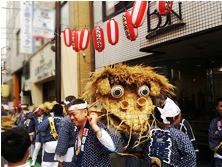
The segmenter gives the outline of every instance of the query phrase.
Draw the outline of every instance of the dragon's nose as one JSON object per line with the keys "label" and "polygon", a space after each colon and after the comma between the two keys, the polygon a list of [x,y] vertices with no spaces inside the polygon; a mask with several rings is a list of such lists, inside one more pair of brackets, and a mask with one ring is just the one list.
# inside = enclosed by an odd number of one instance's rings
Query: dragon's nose
{"label": "dragon's nose", "polygon": [[122,101],[121,102],[121,109],[123,110],[127,110],[127,108],[129,104],[129,102],[125,100],[124,100]]}
{"label": "dragon's nose", "polygon": [[137,101],[138,106],[142,107],[142,106],[146,105],[147,101],[147,99],[143,97],[140,97]]}

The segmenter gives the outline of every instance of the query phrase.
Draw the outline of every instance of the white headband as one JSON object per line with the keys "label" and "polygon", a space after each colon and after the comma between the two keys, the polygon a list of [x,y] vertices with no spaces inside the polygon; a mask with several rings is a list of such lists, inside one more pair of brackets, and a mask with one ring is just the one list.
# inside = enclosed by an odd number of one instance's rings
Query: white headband
{"label": "white headband", "polygon": [[181,111],[179,107],[174,103],[174,101],[169,98],[167,98],[165,102],[165,105],[163,109],[158,107],[158,111],[159,110],[161,114],[161,118],[162,118],[164,123],[170,124],[170,122],[165,118],[168,117],[173,117],[177,116],[180,112]]}
{"label": "white headband", "polygon": [[39,110],[39,106],[38,108],[33,112],[37,112]]}
{"label": "white headband", "polygon": [[64,103],[67,105],[71,102],[64,100]]}
{"label": "white headband", "polygon": [[22,108],[28,107],[25,105],[21,105],[21,109]]}
{"label": "white headband", "polygon": [[87,102],[83,103],[85,104],[80,104],[72,105],[67,109],[70,111],[76,109],[83,109],[87,108]]}

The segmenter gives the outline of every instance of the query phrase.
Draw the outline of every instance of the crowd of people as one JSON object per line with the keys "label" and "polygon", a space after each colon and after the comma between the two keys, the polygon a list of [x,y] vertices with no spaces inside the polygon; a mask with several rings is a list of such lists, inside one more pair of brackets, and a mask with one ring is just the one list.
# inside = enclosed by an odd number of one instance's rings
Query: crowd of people
{"label": "crowd of people", "polygon": [[[170,166],[187,167],[197,167],[196,156],[199,152],[195,138],[191,127],[188,121],[182,118],[180,108],[173,100],[168,97],[162,97],[159,107],[155,107],[153,114],[155,116],[150,115],[149,120],[157,119],[157,124],[150,126],[144,134],[149,134],[148,137],[140,140],[140,144],[134,148],[135,141],[137,141],[140,135],[136,134],[130,135],[121,131],[121,137],[109,131],[106,125],[99,121],[98,115],[94,112],[89,112],[86,102],[73,96],[67,96],[64,101],[65,108],[67,115],[63,115],[63,106],[60,104],[55,104],[49,114],[45,112],[38,107],[36,107],[30,112],[26,105],[22,105],[22,110],[16,122],[17,127],[5,131],[2,135],[1,146],[2,155],[8,162],[8,167],[17,166],[24,167],[35,166],[40,149],[42,146],[42,157],[41,166],[44,167],[98,167],[107,167],[111,165],[110,154],[117,152],[121,140],[123,146],[129,145],[123,153],[127,153],[125,157],[125,167],[141,167],[145,164],[154,167],[166,167]],[[214,152],[213,167],[221,167],[222,161],[222,98],[217,99],[216,108],[220,116],[212,120],[209,130],[209,143],[210,147]],[[12,119],[16,116],[15,108],[12,108],[10,112]],[[2,117],[7,114],[2,106],[1,111]],[[26,163],[26,159],[32,159],[32,163]]]}

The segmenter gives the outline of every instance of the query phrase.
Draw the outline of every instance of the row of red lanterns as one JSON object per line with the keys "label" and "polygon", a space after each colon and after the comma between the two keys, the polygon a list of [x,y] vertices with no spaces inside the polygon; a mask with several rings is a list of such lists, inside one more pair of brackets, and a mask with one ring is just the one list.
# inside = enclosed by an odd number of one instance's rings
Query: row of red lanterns
{"label": "row of red lanterns", "polygon": [[[142,26],[144,20],[147,13],[148,5],[148,1],[135,1],[133,6],[132,13],[132,15],[130,10],[126,10],[123,15],[122,18],[123,25],[127,40],[135,41],[138,36],[138,27]],[[74,50],[77,52],[81,50],[85,50],[87,48],[89,41],[89,34],[90,34],[87,28],[83,28],[80,32],[77,30],[72,31],[68,28],[64,30],[64,37],[65,45],[69,47],[72,45]],[[107,23],[107,30],[108,42],[114,46],[117,42],[118,44],[119,36],[119,31],[118,24],[114,19],[110,19]],[[104,33],[103,30],[100,26],[96,26],[93,30],[93,36],[94,46],[95,48],[98,52],[102,52],[105,47]],[[171,10],[172,9],[173,1],[160,1],[156,2],[157,6],[157,10],[159,14],[164,15],[168,14]]]}

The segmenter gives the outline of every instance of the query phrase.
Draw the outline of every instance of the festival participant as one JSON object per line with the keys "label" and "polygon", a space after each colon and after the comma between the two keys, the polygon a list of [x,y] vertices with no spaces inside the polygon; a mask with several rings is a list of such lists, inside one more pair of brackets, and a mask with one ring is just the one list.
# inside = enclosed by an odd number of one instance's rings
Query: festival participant
{"label": "festival participant", "polygon": [[[191,126],[187,120],[182,117],[182,114],[180,120],[180,121],[178,125],[177,124],[177,129],[178,129],[186,134],[189,138],[193,146],[196,153],[197,155],[199,152],[199,151],[195,137]],[[178,105],[177,102],[176,104]]]}
{"label": "festival participant", "polygon": [[58,132],[58,127],[60,122],[63,118],[63,107],[59,104],[55,104],[52,109],[50,114],[53,116],[49,117],[42,122],[37,128],[37,131],[40,132],[44,132],[45,134],[45,139],[44,153],[42,162],[41,166],[44,167],[57,167],[59,162],[54,160],[56,146],[57,146],[58,135],[57,130]]}
{"label": "festival participant", "polygon": [[[187,120],[182,117],[182,115],[181,115],[179,123],[174,125],[175,127],[185,133],[189,138],[193,146],[196,153],[199,153],[199,151],[195,137],[193,133],[192,127],[191,126]],[[165,99],[166,101],[167,96],[160,96],[160,99],[159,104],[160,108],[163,108],[165,104]],[[155,119],[156,118],[159,120],[163,121],[160,117],[160,113],[157,107],[155,107],[154,111],[155,115]],[[174,101],[174,102],[179,108],[179,105],[177,101]],[[151,116],[152,118],[152,115]]]}
{"label": "festival participant", "polygon": [[106,167],[110,166],[111,162],[109,154],[117,151],[119,140],[118,136],[112,134],[102,122],[97,122],[98,117],[96,113],[93,112],[89,114],[87,107],[87,102],[80,99],[76,99],[76,100],[70,103],[68,108],[71,121],[78,128],[75,132],[75,147],[73,159],[74,167],[92,167],[96,166],[101,167]]}
{"label": "festival participant", "polygon": [[21,120],[18,126],[20,126],[29,131],[29,133],[29,134],[31,141],[30,153],[28,158],[31,159],[34,149],[34,145],[33,136],[34,134],[31,130],[30,132],[29,129],[30,125],[30,121],[29,117],[31,114],[31,113],[27,107],[25,108],[23,108],[23,110]]}
{"label": "festival participant", "polygon": [[[58,135],[58,142],[55,153],[55,157],[54,160],[58,160],[59,162],[59,166],[68,167],[72,167],[72,158],[74,154],[74,148],[75,142],[74,133],[75,127],[71,120],[70,119],[69,115],[68,115],[64,117],[64,119],[60,122],[59,126]],[[68,114],[69,112],[69,111],[67,107],[70,102],[75,100],[76,99],[75,96],[67,96],[64,101],[65,105],[65,109]]]}
{"label": "festival participant", "polygon": [[6,111],[4,110],[4,106],[1,106],[1,116],[7,116],[8,115]]}
{"label": "festival participant", "polygon": [[193,147],[187,135],[174,127],[179,123],[181,115],[179,107],[169,98],[167,98],[164,105],[163,109],[158,107],[159,112],[160,111],[162,120],[165,124],[161,127],[162,126],[155,126],[155,125],[151,128],[150,135],[151,136],[145,143],[145,160],[148,165],[153,165],[165,167],[171,166],[186,167],[196,167],[196,155]]}
{"label": "festival participant", "polygon": [[[30,122],[29,131],[31,132],[35,132],[38,130],[36,130],[39,124],[45,119],[47,115],[43,112],[42,111],[39,107],[35,107],[33,110],[33,114],[29,116]],[[32,162],[31,166],[35,166],[36,158],[37,160],[38,153],[42,145],[42,143],[44,143],[43,137],[42,133],[37,132],[35,136],[35,146],[32,156]],[[42,156],[44,153],[43,151]],[[44,151],[44,149],[41,150]]]}
{"label": "festival participant", "polygon": [[16,108],[15,107],[11,107],[11,112],[10,110],[11,115],[11,119],[12,119],[18,115],[17,111],[16,113]]}
{"label": "festival participant", "polygon": [[22,110],[16,123],[18,126],[23,126],[24,122],[24,118],[23,109],[26,108],[27,108],[27,106],[23,104],[21,106],[21,110]]}
{"label": "festival participant", "polygon": [[29,154],[29,148],[31,144],[31,143],[28,132],[23,128],[21,127],[15,127],[17,128],[12,128],[12,129],[5,132],[3,134],[1,137],[1,153],[3,157],[7,160],[8,164],[9,167],[30,167],[30,162],[26,163],[27,158]]}
{"label": "festival participant", "polygon": [[210,149],[214,151],[213,167],[221,167],[222,161],[222,97],[220,97],[219,99],[218,97],[216,104],[216,108],[220,116],[216,118],[211,121],[208,134],[209,138],[209,141]]}

